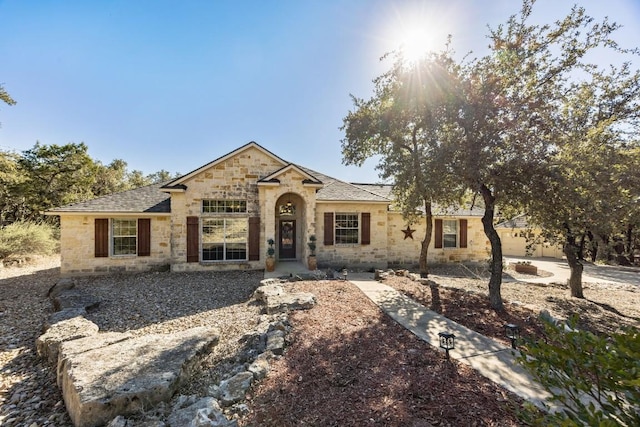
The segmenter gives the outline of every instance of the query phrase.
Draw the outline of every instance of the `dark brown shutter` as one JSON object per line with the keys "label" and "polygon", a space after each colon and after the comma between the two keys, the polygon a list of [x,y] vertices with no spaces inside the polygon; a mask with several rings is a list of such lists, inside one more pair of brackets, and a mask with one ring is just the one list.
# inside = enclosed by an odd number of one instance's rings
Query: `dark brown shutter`
{"label": "dark brown shutter", "polygon": [[370,222],[371,214],[368,212],[363,212],[361,215],[361,223],[362,221],[361,227],[362,245],[369,245],[370,243],[370,229],[371,231]]}
{"label": "dark brown shutter", "polygon": [[467,220],[465,219],[460,219],[459,222],[460,231],[459,232],[460,243],[459,247],[462,248],[467,248]]}
{"label": "dark brown shutter", "polygon": [[95,257],[108,257],[109,253],[109,219],[95,219]]}
{"label": "dark brown shutter", "polygon": [[324,246],[334,245],[334,214],[331,212],[324,212]]}
{"label": "dark brown shutter", "polygon": [[187,262],[199,262],[199,218],[195,216],[188,216],[187,219]]}
{"label": "dark brown shutter", "polygon": [[150,240],[151,228],[151,220],[148,218],[142,218],[138,219],[137,252],[137,256],[150,256],[150,250],[151,244]]}
{"label": "dark brown shutter", "polygon": [[260,259],[260,217],[250,217],[249,220],[248,236],[249,252],[248,257],[249,261],[256,261]]}
{"label": "dark brown shutter", "polygon": [[435,219],[434,221],[435,225],[434,229],[434,247],[437,248],[443,248],[443,220],[441,219]]}

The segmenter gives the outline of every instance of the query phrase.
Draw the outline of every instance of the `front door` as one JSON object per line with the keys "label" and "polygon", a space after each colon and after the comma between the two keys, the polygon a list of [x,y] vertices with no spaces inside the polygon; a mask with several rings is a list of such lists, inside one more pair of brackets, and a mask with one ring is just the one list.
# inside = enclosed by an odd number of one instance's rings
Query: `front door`
{"label": "front door", "polygon": [[279,230],[280,237],[279,248],[279,259],[296,259],[296,252],[295,243],[296,239],[295,230],[295,220],[281,220]]}

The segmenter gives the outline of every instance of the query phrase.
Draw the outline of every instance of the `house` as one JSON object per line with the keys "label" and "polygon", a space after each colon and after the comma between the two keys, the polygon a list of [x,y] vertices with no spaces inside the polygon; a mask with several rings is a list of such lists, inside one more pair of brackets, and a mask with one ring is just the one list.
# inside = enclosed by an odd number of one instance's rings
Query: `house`
{"label": "house", "polygon": [[[52,209],[46,214],[59,216],[61,227],[61,273],[65,275],[131,271],[143,271],[170,268],[172,272],[264,268],[269,239],[274,239],[277,262],[296,260],[306,264],[310,251],[307,244],[311,235],[317,236],[317,262],[320,267],[384,268],[390,265],[416,265],[426,227],[424,222],[409,225],[394,208],[389,185],[347,183],[285,160],[254,142],[251,142],[171,182],[153,185]],[[487,259],[490,249],[481,224],[482,209],[438,213],[429,254],[429,262],[442,262]]]}
{"label": "house", "polygon": [[498,223],[495,228],[501,240],[502,246],[502,251],[504,256],[524,257],[526,256],[541,257],[550,257],[562,259],[564,255],[563,250],[561,245],[554,245],[544,240],[541,236],[541,228],[530,225],[526,215],[521,214],[511,219]]}

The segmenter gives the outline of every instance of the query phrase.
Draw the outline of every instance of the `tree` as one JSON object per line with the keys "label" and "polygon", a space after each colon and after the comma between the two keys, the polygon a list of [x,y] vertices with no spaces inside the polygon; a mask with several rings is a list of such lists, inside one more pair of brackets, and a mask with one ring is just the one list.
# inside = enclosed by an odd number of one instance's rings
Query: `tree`
{"label": "tree", "polygon": [[39,219],[41,211],[51,208],[87,199],[93,196],[91,189],[95,180],[93,173],[95,169],[93,161],[87,152],[87,146],[83,143],[78,144],[70,143],[61,146],[53,144],[49,146],[42,145],[38,141],[32,149],[24,151],[18,161],[20,169],[25,176],[25,180],[21,185],[20,192],[23,198],[24,218],[30,220]]}
{"label": "tree", "polygon": [[9,105],[14,105],[17,103],[16,102],[4,88],[2,84],[0,84],[0,100],[4,102]]}
{"label": "tree", "polygon": [[[463,107],[456,122],[459,129],[451,134],[450,143],[458,147],[455,169],[470,189],[477,191],[484,200],[485,214],[482,221],[492,248],[492,273],[489,285],[491,305],[497,309],[502,307],[500,292],[502,265],[501,243],[493,225],[496,207],[528,208],[529,214],[540,219],[539,226],[555,228],[581,208],[566,196],[572,191],[571,182],[549,178],[561,174],[571,175],[570,165],[558,161],[558,155],[564,147],[600,133],[603,137],[633,124],[627,119],[637,115],[637,76],[625,66],[621,69],[612,68],[609,74],[602,73],[597,65],[586,62],[587,55],[596,49],[609,48],[622,53],[611,36],[619,27],[605,20],[597,24],[580,7],[574,7],[565,18],[553,24],[539,26],[528,24],[535,1],[525,0],[520,14],[490,32],[490,54],[463,67]],[[575,232],[566,233],[565,249],[572,272],[578,274],[579,263],[573,255]],[[595,87],[592,99],[584,99],[584,85]],[[539,208],[550,213],[546,218],[537,217]],[[557,192],[549,195],[549,185]],[[586,84],[575,82],[586,78]],[[554,213],[556,221],[550,221]]]}
{"label": "tree", "polygon": [[[620,26],[606,22],[591,25],[592,21],[581,8],[574,8],[565,25],[572,35],[562,40],[562,45],[571,46],[571,50],[564,57],[571,58],[572,66],[565,66],[557,71],[558,76],[579,69],[579,77],[570,80],[567,75],[558,81],[556,90],[548,94],[548,102],[555,106],[554,114],[549,117],[550,156],[546,172],[535,180],[532,186],[539,192],[546,190],[544,199],[532,197],[528,203],[529,216],[549,235],[561,236],[560,240],[571,271],[569,284],[572,297],[583,298],[582,281],[582,252],[585,236],[594,236],[598,252],[604,252],[607,242],[614,233],[624,231],[636,214],[640,185],[629,178],[637,174],[637,143],[635,139],[640,121],[640,72],[631,70],[629,62],[617,67],[612,65],[606,70],[592,63],[582,62],[587,52],[598,47],[609,47],[620,53],[630,53],[617,47],[611,36]],[[577,33],[587,25],[587,31]]]}
{"label": "tree", "polygon": [[447,52],[432,54],[412,63],[406,62],[401,51],[395,56],[395,60],[390,70],[374,80],[375,88],[373,97],[369,101],[351,96],[355,107],[342,121],[345,137],[342,141],[343,163],[361,165],[365,160],[375,155],[381,156],[377,169],[384,180],[392,179],[395,200],[410,224],[417,219],[422,206],[426,220],[426,232],[421,244],[419,261],[421,273],[425,278],[428,274],[427,256],[433,228],[432,206],[435,201],[443,205],[452,203],[461,193],[447,168],[451,155],[441,143],[441,136],[451,119],[446,113],[456,110],[447,105],[453,101],[454,92],[451,68],[455,66]]}
{"label": "tree", "polygon": [[19,156],[15,153],[11,152],[0,151],[0,226],[10,223],[20,218],[20,211],[21,199],[18,190],[25,178],[20,171],[18,163]]}

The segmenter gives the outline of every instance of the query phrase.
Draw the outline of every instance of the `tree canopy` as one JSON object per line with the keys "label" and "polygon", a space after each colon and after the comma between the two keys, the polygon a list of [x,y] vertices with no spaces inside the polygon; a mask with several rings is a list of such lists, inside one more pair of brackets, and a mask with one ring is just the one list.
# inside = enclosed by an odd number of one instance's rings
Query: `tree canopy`
{"label": "tree canopy", "polygon": [[128,171],[125,160],[117,159],[106,165],[89,157],[87,144],[81,143],[70,143],[63,145],[45,145],[38,142],[31,149],[18,153],[0,150],[0,225],[26,220],[41,220],[43,211],[51,208],[89,199],[154,183],[167,181],[179,175],[162,170],[148,175],[136,170]]}
{"label": "tree canopy", "polygon": [[[346,139],[342,142],[345,162],[359,162],[376,153],[382,156],[379,166],[383,178],[393,178],[397,194],[415,194],[414,189],[430,187],[442,179],[448,188],[464,188],[481,197],[485,210],[482,223],[491,247],[490,303],[496,309],[501,309],[502,251],[500,238],[494,227],[498,210],[524,211],[549,234],[561,234],[565,241],[565,252],[573,272],[581,274],[580,264],[566,252],[573,247],[572,237],[581,227],[567,231],[569,218],[578,217],[596,230],[594,221],[579,214],[601,212],[598,221],[618,203],[630,206],[627,195],[638,194],[630,184],[606,195],[596,191],[599,180],[618,183],[629,169],[634,143],[629,137],[637,131],[638,100],[640,93],[639,74],[626,63],[620,67],[604,67],[589,60],[594,50],[608,49],[622,55],[636,52],[620,48],[613,38],[619,26],[606,20],[597,23],[580,7],[573,7],[566,17],[551,24],[535,25],[530,23],[534,0],[524,0],[520,13],[489,32],[490,52],[479,59],[456,61],[450,50],[428,55],[415,66],[414,76],[434,76],[434,61],[442,65],[438,79],[425,78],[423,85],[407,85],[405,79],[397,78],[402,84],[396,85],[394,79],[402,65],[394,64],[389,72],[377,79],[374,97],[369,102],[353,98],[356,109],[345,118]],[[432,203],[450,194],[434,190],[425,195]],[[579,184],[586,186],[582,193],[591,197],[583,200],[571,196]],[[399,154],[408,140],[415,143],[404,159]],[[402,101],[403,97],[414,101],[409,115]],[[420,154],[418,163],[406,163],[412,152]],[[577,276],[571,279],[579,284],[581,278]],[[630,217],[627,210],[620,218]]]}

